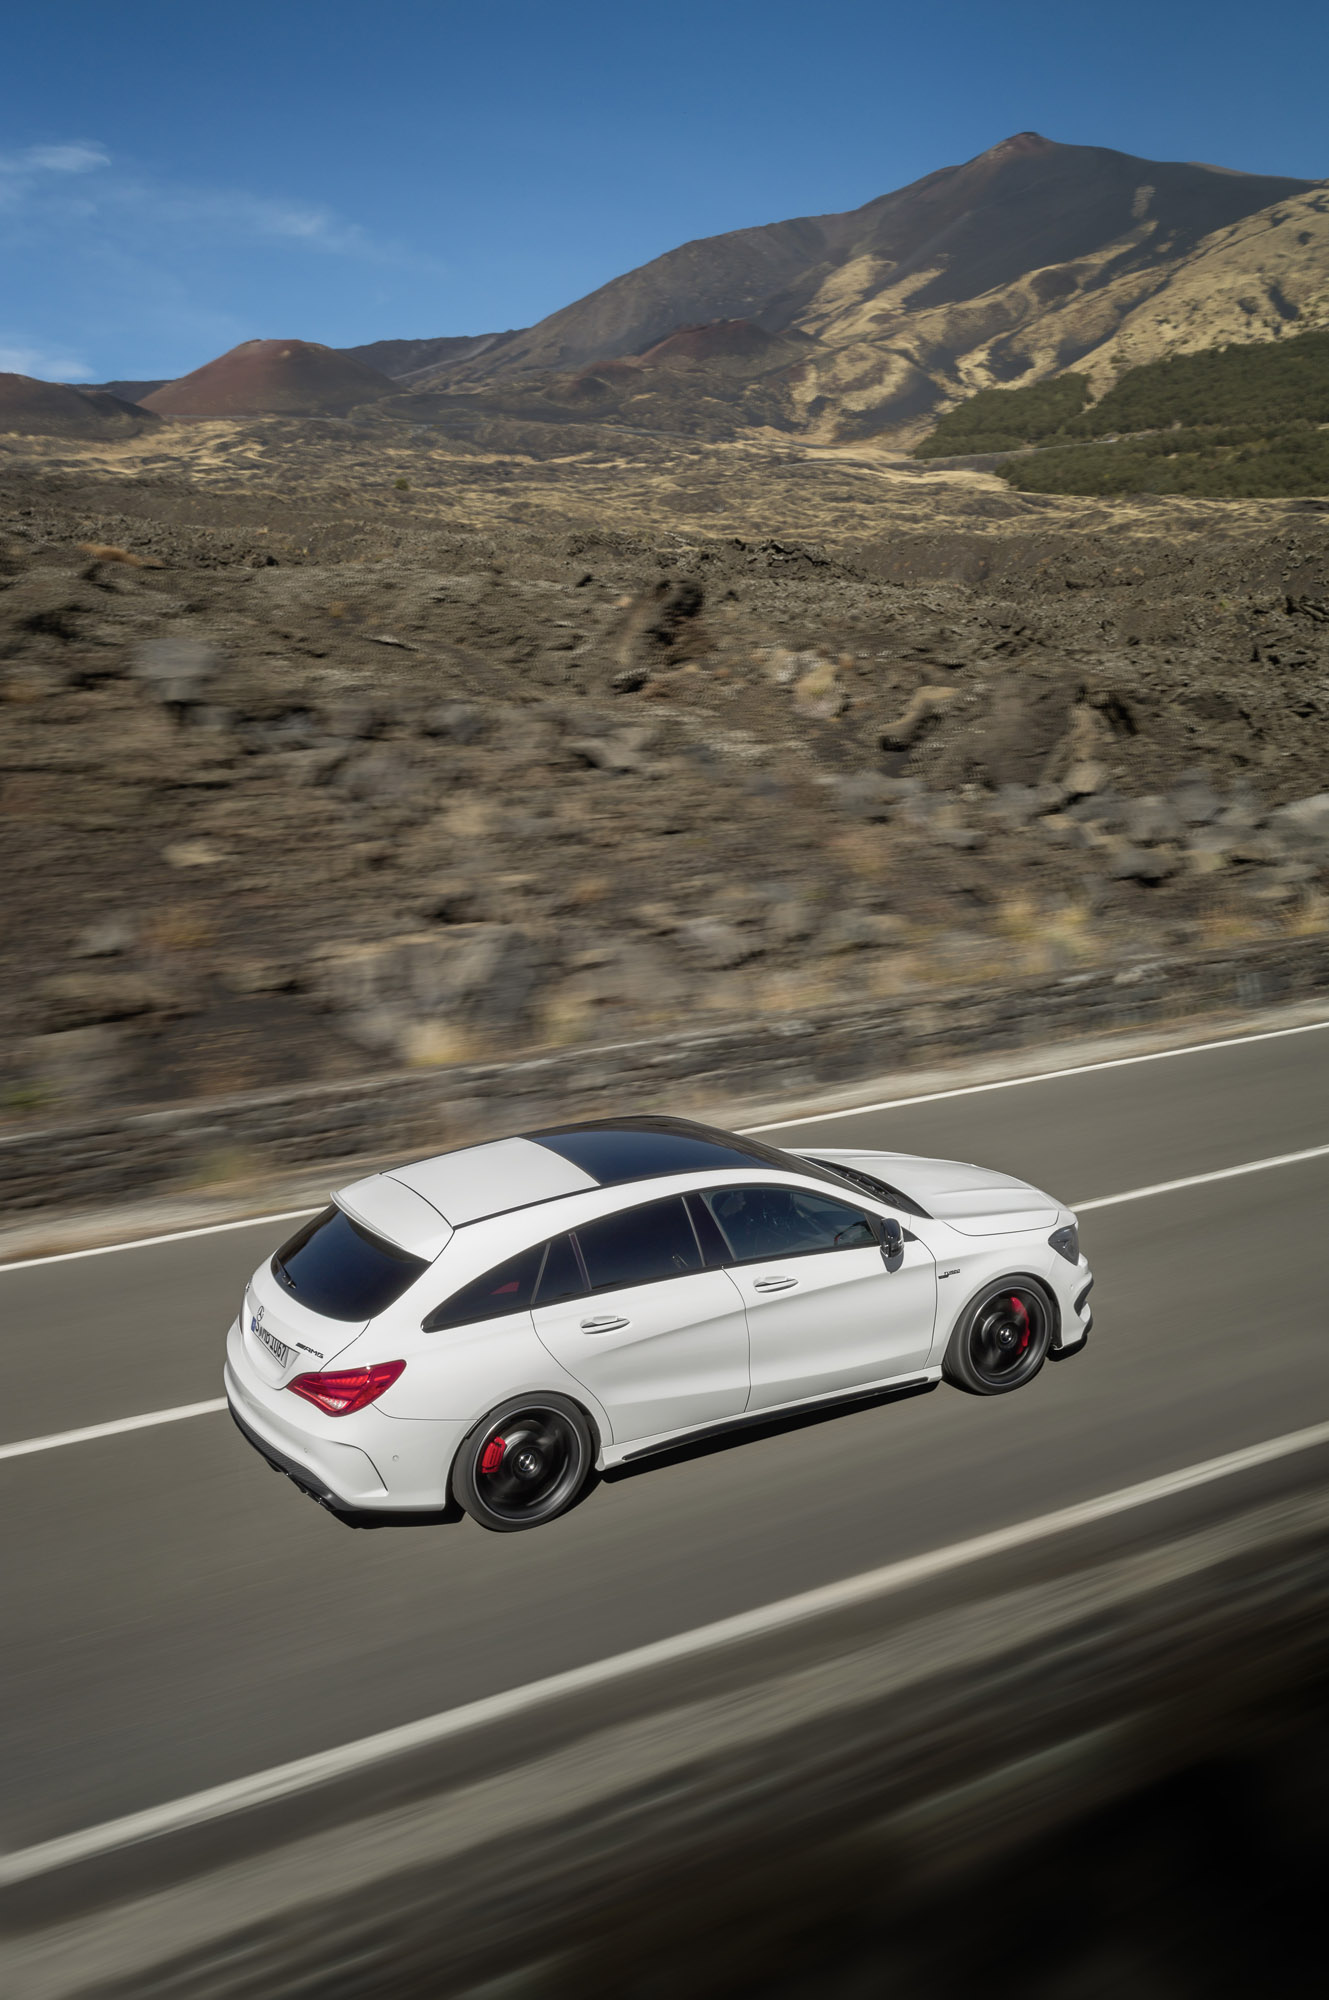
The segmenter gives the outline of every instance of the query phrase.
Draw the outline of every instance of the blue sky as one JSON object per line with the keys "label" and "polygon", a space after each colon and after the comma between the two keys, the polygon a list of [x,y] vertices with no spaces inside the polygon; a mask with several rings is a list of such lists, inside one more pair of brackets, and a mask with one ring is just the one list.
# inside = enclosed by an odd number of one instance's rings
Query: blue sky
{"label": "blue sky", "polygon": [[245,337],[306,337],[341,346],[382,337],[474,332],[527,323],[688,238],[795,215],[847,209],[1026,128],[1069,142],[1312,178],[1329,176],[1329,129],[1321,81],[1329,64],[1329,4],[1115,0],[1112,5],[804,0],[665,0],[665,4],[419,4],[365,5],[127,0],[117,8],[66,0],[8,16],[0,81],[0,368],[73,381],[180,374]]}

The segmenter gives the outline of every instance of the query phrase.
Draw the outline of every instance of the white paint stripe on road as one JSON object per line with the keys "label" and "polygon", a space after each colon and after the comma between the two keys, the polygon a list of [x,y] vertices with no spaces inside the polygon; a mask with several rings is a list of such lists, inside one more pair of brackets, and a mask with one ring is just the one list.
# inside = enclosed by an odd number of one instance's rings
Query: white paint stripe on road
{"label": "white paint stripe on road", "polygon": [[[1087,1074],[1319,1031],[1329,1028],[1328,1020],[1137,1055],[1110,1059],[952,1089],[889,1100],[739,1129],[749,1135],[787,1130],[847,1118]],[[105,1245],[0,1263],[0,1273],[156,1246],[268,1224],[307,1218],[319,1212],[318,1208],[309,1208],[244,1218]]]}
{"label": "white paint stripe on road", "polygon": [[916,1556],[383,1732],[0,1857],[0,1887],[13,1885],[73,1863],[299,1793],[402,1754],[535,1710],[552,1700],[627,1680],[639,1673],[694,1658],[731,1644],[769,1635],[820,1616],[897,1593],[917,1583],[1328,1444],[1329,1421],[1243,1448],[1056,1511]]}
{"label": "white paint stripe on road", "polygon": [[[1074,1202],[1068,1205],[1077,1215],[1084,1213],[1329,1156],[1329,1145],[1316,1147],[1102,1197]],[[225,1410],[225,1398],[165,1410],[0,1446],[0,1459],[16,1457]]]}
{"label": "white paint stripe on road", "polygon": [[301,1209],[248,1217],[104,1245],[61,1253],[55,1253],[0,1264],[0,1274],[105,1255],[153,1247],[233,1231],[306,1218],[321,1212],[317,1206]]}
{"label": "white paint stripe on road", "polygon": [[1076,1214],[1131,1202],[1329,1156],[1329,1145],[1320,1146],[1170,1181],[1150,1185],[1105,1197],[1096,1198],[1069,1204]]}
{"label": "white paint stripe on road", "polygon": [[0,1445],[0,1460],[14,1458],[224,1411],[228,1407],[224,1397],[120,1419],[50,1435]]}
{"label": "white paint stripe on road", "polygon": [[1135,1055],[1098,1061],[977,1084],[845,1108],[742,1129],[749,1135],[785,1131],[834,1121],[1040,1083],[1251,1044],[1329,1029],[1329,1020]]}

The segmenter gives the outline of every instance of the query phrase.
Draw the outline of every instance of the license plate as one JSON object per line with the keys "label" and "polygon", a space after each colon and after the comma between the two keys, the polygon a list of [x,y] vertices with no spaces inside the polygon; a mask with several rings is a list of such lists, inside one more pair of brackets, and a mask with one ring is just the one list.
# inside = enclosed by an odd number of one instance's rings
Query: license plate
{"label": "license plate", "polygon": [[285,1344],[266,1328],[256,1327],[255,1331],[258,1339],[272,1354],[283,1368],[288,1366],[296,1350]]}

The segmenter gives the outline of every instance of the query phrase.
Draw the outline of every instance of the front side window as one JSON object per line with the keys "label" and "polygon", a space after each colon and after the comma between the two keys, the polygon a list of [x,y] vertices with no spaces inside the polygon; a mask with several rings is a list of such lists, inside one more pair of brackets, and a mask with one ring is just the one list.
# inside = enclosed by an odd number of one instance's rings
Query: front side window
{"label": "front side window", "polygon": [[704,1199],[730,1248],[733,1262],[742,1263],[790,1256],[876,1246],[879,1237],[868,1214],[835,1198],[799,1188],[759,1186],[726,1189],[707,1194]]}
{"label": "front side window", "polygon": [[356,1322],[371,1319],[391,1306],[428,1267],[428,1263],[367,1230],[335,1206],[324,1210],[286,1243],[273,1257],[271,1267],[274,1276],[301,1305],[316,1313],[339,1321]]}
{"label": "front side window", "polygon": [[682,1197],[672,1197],[604,1217],[578,1229],[577,1238],[592,1292],[619,1289],[698,1272],[703,1268],[697,1241]]}

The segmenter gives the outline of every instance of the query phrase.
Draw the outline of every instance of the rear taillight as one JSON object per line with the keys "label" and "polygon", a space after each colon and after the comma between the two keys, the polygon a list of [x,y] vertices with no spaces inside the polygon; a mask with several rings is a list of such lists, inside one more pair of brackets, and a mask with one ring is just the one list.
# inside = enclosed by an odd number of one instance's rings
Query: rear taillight
{"label": "rear taillight", "polygon": [[288,1384],[287,1388],[332,1416],[343,1416],[360,1410],[378,1399],[403,1373],[406,1363],[399,1360],[346,1370],[303,1373]]}

